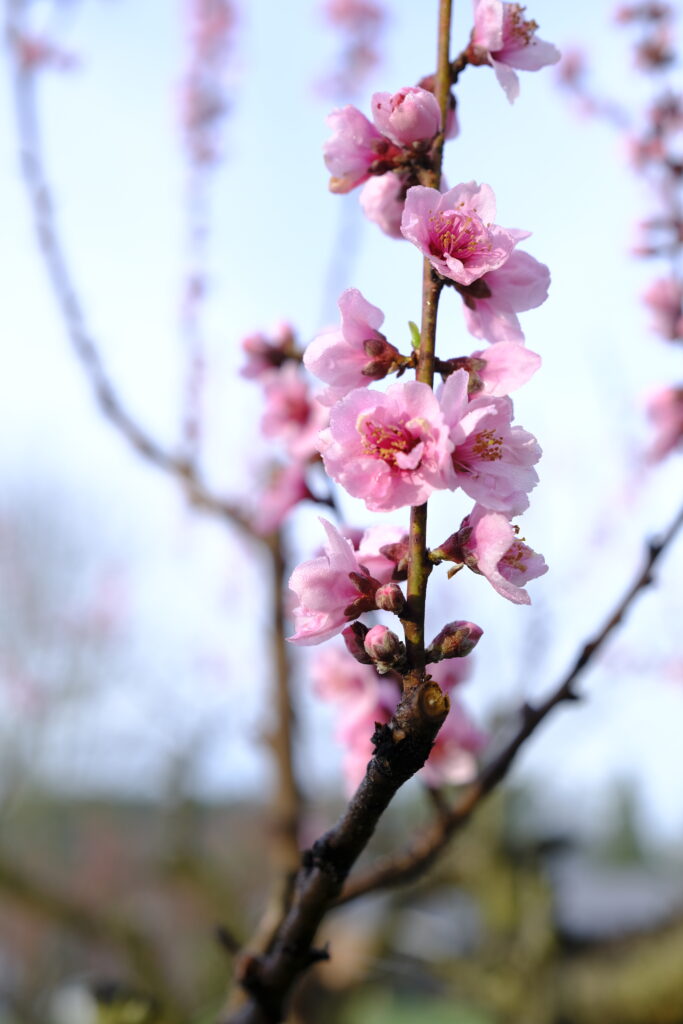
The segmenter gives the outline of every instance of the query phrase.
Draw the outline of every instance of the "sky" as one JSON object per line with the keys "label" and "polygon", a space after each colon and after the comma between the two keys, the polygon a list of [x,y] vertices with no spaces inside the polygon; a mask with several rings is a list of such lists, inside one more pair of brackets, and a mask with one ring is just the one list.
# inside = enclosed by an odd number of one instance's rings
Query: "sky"
{"label": "sky", "polygon": [[[11,711],[15,746],[65,786],[115,786],[153,793],[167,785],[180,755],[193,750],[192,784],[205,793],[248,792],[267,786],[268,774],[259,744],[267,669],[262,654],[266,595],[263,568],[236,536],[186,509],[173,484],[140,462],[101,418],[73,359],[38,256],[18,171],[9,77],[4,66],[0,86],[0,252],[7,275],[2,307],[3,372],[0,376],[2,511],[44,555],[30,571],[64,581],[45,607],[85,608],[104,580],[115,579],[121,595],[112,636],[90,690],[77,692],[40,726],[23,708]],[[681,499],[680,459],[648,472],[636,454],[647,443],[642,394],[676,377],[674,354],[650,335],[638,298],[654,271],[629,255],[649,198],[627,167],[623,140],[600,124],[579,116],[557,91],[552,69],[522,76],[521,98],[511,107],[488,69],[468,69],[458,90],[461,135],[446,151],[447,181],[488,181],[497,193],[499,223],[534,232],[525,247],[553,271],[550,300],[524,317],[527,346],[543,355],[543,371],[514,399],[518,421],[537,435],[545,453],[524,531],[531,545],[544,553],[552,572],[532,586],[532,609],[509,606],[474,577],[459,583],[457,617],[472,618],[486,629],[466,699],[479,721],[548,689],[633,576],[645,537],[668,523]],[[252,486],[260,396],[256,387],[238,378],[241,337],[287,319],[306,341],[336,317],[336,296],[351,285],[385,311],[387,337],[407,341],[407,320],[419,320],[421,266],[415,250],[362,221],[356,195],[332,196],[320,155],[330,103],[315,90],[337,52],[313,3],[243,3],[231,69],[232,108],[225,129],[225,156],[211,183],[210,281],[204,324],[209,354],[207,464],[217,487],[236,494]],[[63,27],[64,44],[81,57],[78,70],[44,77],[40,101],[47,159],[68,257],[110,374],[130,407],[160,439],[174,441],[183,354],[177,314],[184,269],[184,164],[178,124],[179,85],[186,55],[180,4],[161,0],[85,0]],[[515,779],[532,782],[544,812],[594,819],[604,811],[605,786],[618,777],[633,781],[647,825],[671,837],[683,834],[678,786],[682,764],[683,658],[677,638],[683,553],[680,542],[662,570],[662,587],[644,596],[598,670],[585,680],[589,701],[558,714],[520,760]],[[640,98],[638,78],[630,70],[627,40],[611,24],[611,3],[579,0],[570,6],[539,0],[527,6],[543,37],[562,48],[583,44],[594,60],[598,85],[628,104]],[[356,102],[366,111],[372,91],[397,89],[432,70],[436,3],[394,3],[382,47],[383,61]],[[304,721],[321,738],[300,756],[329,779],[331,710],[315,706],[302,677],[299,696]],[[291,529],[298,557],[310,557],[318,512],[306,509]],[[467,509],[438,494],[433,529],[459,523]],[[468,346],[456,301],[444,305],[442,334]],[[468,37],[470,5],[455,3],[454,52]],[[343,509],[357,525],[371,521],[362,504],[347,499]],[[453,600],[445,589],[434,596],[434,623]]]}

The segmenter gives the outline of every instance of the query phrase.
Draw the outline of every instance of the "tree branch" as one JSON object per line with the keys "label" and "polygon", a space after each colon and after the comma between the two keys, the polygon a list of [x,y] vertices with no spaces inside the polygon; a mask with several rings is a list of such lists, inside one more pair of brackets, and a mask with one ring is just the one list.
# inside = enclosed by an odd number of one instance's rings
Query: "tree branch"
{"label": "tree branch", "polygon": [[523,705],[517,730],[505,746],[482,770],[479,776],[453,807],[441,813],[429,829],[404,851],[381,859],[365,873],[352,880],[344,889],[338,902],[345,903],[376,890],[410,882],[423,873],[434,861],[457,831],[466,823],[477,806],[506,776],[521,748],[555,707],[564,702],[578,699],[574,687],[575,680],[587,667],[622,620],[640,592],[653,582],[653,570],[659,558],[670,546],[683,524],[683,507],[663,535],[647,545],[643,565],[600,630],[581,649],[573,665],[544,702],[537,706]]}

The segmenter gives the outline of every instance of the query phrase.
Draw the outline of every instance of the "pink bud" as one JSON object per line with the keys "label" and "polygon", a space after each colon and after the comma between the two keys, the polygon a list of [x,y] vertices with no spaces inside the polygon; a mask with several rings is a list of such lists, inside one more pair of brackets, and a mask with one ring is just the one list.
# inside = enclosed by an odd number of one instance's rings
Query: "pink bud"
{"label": "pink bud", "polygon": [[375,597],[377,608],[400,615],[404,609],[405,603],[405,599],[402,591],[398,584],[394,582],[390,582],[378,588]]}
{"label": "pink bud", "polygon": [[418,87],[405,87],[395,94],[383,93],[375,93],[372,99],[372,110],[374,122],[379,131],[398,146],[409,146],[415,142],[431,141],[439,131],[441,126],[441,116],[438,103],[434,95],[426,90]]}
{"label": "pink bud", "polygon": [[365,638],[364,644],[365,650],[372,660],[380,674],[387,672],[401,660],[405,653],[405,648],[396,634],[383,625],[376,625],[369,630]]}
{"label": "pink bud", "polygon": [[434,639],[426,652],[427,662],[437,662],[447,658],[464,657],[470,654],[483,634],[483,630],[474,623],[466,621],[456,621],[446,625]]}

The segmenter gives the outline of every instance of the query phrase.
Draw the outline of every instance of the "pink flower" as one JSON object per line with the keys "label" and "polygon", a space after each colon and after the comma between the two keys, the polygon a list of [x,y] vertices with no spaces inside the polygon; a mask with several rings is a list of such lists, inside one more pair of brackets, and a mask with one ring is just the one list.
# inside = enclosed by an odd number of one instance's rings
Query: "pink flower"
{"label": "pink flower", "polygon": [[673,341],[683,339],[683,284],[674,277],[657,279],[649,286],[643,295],[643,299],[653,314],[652,328],[665,339]]}
{"label": "pink flower", "polygon": [[371,177],[363,186],[360,195],[360,204],[367,218],[376,223],[385,234],[393,238],[402,239],[401,228],[401,222],[405,199],[405,186],[401,176],[392,172],[388,172],[382,175]]}
{"label": "pink flower", "polygon": [[431,141],[439,132],[441,125],[441,115],[439,105],[433,93],[418,87],[404,87],[395,94],[385,93],[375,93],[372,98],[372,112],[375,125],[383,135],[400,147],[408,147],[415,143]]}
{"label": "pink flower", "polygon": [[259,534],[267,535],[281,526],[289,512],[300,502],[312,497],[306,482],[305,473],[301,463],[295,462],[285,466],[278,466],[274,469],[266,486],[259,496],[258,506],[254,511],[254,525]]}
{"label": "pink flower", "polygon": [[266,408],[260,425],[264,436],[280,440],[292,457],[303,460],[308,459],[317,449],[318,433],[327,424],[328,412],[309,392],[308,383],[295,364],[287,363],[278,371],[271,374],[265,381]]}
{"label": "pink flower", "polygon": [[500,268],[487,274],[478,281],[470,291],[461,291],[464,301],[464,315],[469,332],[476,337],[495,343],[507,341],[523,341],[524,337],[516,313],[538,307],[546,300],[550,281],[550,274],[547,267],[525,252],[514,251]]}
{"label": "pink flower", "polygon": [[649,458],[653,461],[659,461],[671,452],[678,448],[683,448],[683,388],[665,387],[652,395],[649,399],[647,408],[648,414],[656,429],[657,436],[649,451]]}
{"label": "pink flower", "polygon": [[429,665],[428,673],[442,690],[449,693],[455,688],[459,686],[470,676],[472,668],[472,657],[448,659]]}
{"label": "pink flower", "polygon": [[371,381],[384,377],[398,353],[397,349],[388,343],[384,335],[377,331],[384,319],[383,313],[376,307],[367,302],[359,290],[350,288],[342,293],[338,305],[341,315],[341,327],[322,332],[309,345],[304,355],[304,363],[309,371],[331,386],[317,397],[325,405],[333,405],[353,389],[369,385]]}
{"label": "pink flower", "polygon": [[475,23],[468,52],[469,61],[474,64],[489,63],[494,69],[499,83],[512,103],[519,95],[519,81],[513,68],[532,71],[557,62],[561,57],[556,47],[537,38],[535,34],[538,27],[537,22],[524,20],[523,15],[525,8],[518,3],[507,3],[500,0],[474,0],[474,15]]}
{"label": "pink flower", "polygon": [[377,587],[377,581],[371,579],[359,564],[351,544],[327,521],[321,518],[328,540],[323,555],[299,565],[293,572],[289,581],[289,587],[296,595],[299,601],[293,612],[297,632],[289,640],[300,645],[313,645],[328,639],[341,631],[346,624],[374,606],[373,594]]}
{"label": "pink flower", "polygon": [[362,536],[357,551],[358,560],[371,576],[383,584],[391,581],[396,567],[395,561],[383,554],[382,549],[391,545],[407,542],[408,536],[404,528],[400,526],[381,523],[367,529]]}
{"label": "pink flower", "polygon": [[311,674],[315,691],[324,700],[359,702],[376,689],[377,675],[372,665],[361,664],[345,651],[335,646],[325,648],[317,653],[311,669]]}
{"label": "pink flower", "polygon": [[337,737],[346,749],[343,763],[347,792],[353,792],[364,777],[368,763],[373,755],[373,746],[372,739],[377,725],[388,724],[398,702],[399,696],[395,683],[380,681],[373,669],[368,667],[375,676],[375,685],[362,700],[348,703],[342,706]]}
{"label": "pink flower", "polygon": [[482,750],[488,739],[487,735],[476,728],[460,703],[452,700],[450,712],[436,738],[435,744],[421,773],[421,777],[430,785],[439,785],[443,784],[460,785],[465,784],[473,780],[477,772],[476,754]]}
{"label": "pink flower", "polygon": [[290,324],[283,322],[276,325],[272,332],[271,338],[261,333],[255,333],[244,338],[240,344],[247,358],[247,362],[240,371],[242,377],[249,379],[256,379],[261,378],[268,374],[274,369],[278,369],[286,360],[294,357],[295,351],[295,338],[293,330]]}
{"label": "pink flower", "polygon": [[357,108],[348,105],[331,112],[327,119],[327,124],[333,129],[333,135],[324,145],[323,150],[325,163],[332,176],[328,186],[333,193],[346,193],[369,178],[371,165],[391,148],[389,143]]}
{"label": "pink flower", "polygon": [[500,342],[485,350],[473,353],[470,358],[477,365],[475,381],[481,384],[480,394],[498,397],[507,395],[527,382],[539,368],[542,361],[540,356],[518,342]]}
{"label": "pink flower", "polygon": [[332,409],[329,428],[320,434],[320,449],[328,474],[344,486],[352,496],[363,498],[371,511],[388,511],[408,505],[422,505],[434,490],[445,486],[443,476],[452,449],[444,419],[434,392],[425,384],[415,381],[391,385],[385,393],[357,389]]}
{"label": "pink flower", "polygon": [[462,546],[462,556],[468,567],[486,577],[498,594],[517,604],[530,604],[530,598],[522,585],[545,574],[549,570],[543,558],[522,541],[518,540],[516,530],[505,516],[500,513],[490,511],[477,504],[461,525],[461,531],[471,531]]}
{"label": "pink flower", "polygon": [[441,275],[463,285],[467,285],[502,266],[509,258],[515,245],[525,235],[519,232],[507,230],[492,223],[495,217],[495,197],[490,186],[471,183],[458,185],[444,193],[422,186],[414,186],[408,190],[401,226],[402,234],[423,253]]}
{"label": "pink flower", "polygon": [[510,398],[483,396],[467,401],[468,374],[461,369],[449,376],[441,390],[440,400],[446,422],[449,426],[453,450],[451,460],[451,475],[447,486],[454,488],[459,486],[471,497],[489,509],[505,513],[511,516],[521,514],[528,506],[528,493],[539,480],[533,467],[540,458],[541,450],[535,438],[521,427],[511,426],[513,407]]}

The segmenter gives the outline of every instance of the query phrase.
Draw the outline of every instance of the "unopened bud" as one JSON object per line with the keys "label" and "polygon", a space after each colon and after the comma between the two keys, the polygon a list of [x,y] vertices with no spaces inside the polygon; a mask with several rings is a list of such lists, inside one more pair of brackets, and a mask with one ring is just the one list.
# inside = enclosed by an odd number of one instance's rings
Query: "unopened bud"
{"label": "unopened bud", "polygon": [[376,593],[375,597],[377,608],[400,615],[405,607],[405,599],[402,591],[399,585],[394,582],[389,582],[379,587]]}
{"label": "unopened bud", "polygon": [[466,561],[466,554],[465,547],[472,533],[472,529],[468,524],[468,519],[466,518],[461,525],[460,529],[450,536],[437,548],[431,550],[430,554],[432,561],[448,561],[456,563],[462,563]]}
{"label": "unopened bud", "polygon": [[364,340],[363,345],[364,350],[368,357],[368,361],[362,369],[362,374],[374,380],[382,379],[387,375],[399,354],[397,349],[385,339],[380,337]]}
{"label": "unopened bud", "polygon": [[376,625],[369,630],[365,638],[364,645],[365,651],[369,655],[377,670],[382,675],[401,662],[405,654],[405,648],[396,634],[383,625]]}
{"label": "unopened bud", "polygon": [[482,636],[483,630],[474,623],[465,621],[456,621],[446,625],[433,640],[426,652],[426,662],[436,662],[446,659],[458,657],[464,657],[470,654]]}
{"label": "unopened bud", "polygon": [[364,645],[364,641],[369,631],[368,627],[359,622],[354,622],[342,631],[342,635],[348,651],[357,661],[363,664],[372,664],[372,659],[365,650]]}
{"label": "unopened bud", "polygon": [[409,541],[406,539],[391,544],[385,545],[380,548],[380,554],[391,561],[395,562],[395,569],[392,575],[395,580],[405,580],[407,577],[407,573],[409,553]]}

